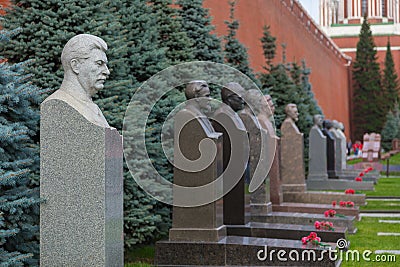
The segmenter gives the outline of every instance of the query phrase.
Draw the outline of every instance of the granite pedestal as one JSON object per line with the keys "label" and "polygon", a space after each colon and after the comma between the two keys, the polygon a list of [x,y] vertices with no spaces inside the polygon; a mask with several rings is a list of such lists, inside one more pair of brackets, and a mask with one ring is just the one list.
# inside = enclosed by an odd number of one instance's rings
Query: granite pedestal
{"label": "granite pedestal", "polygon": [[[212,123],[215,130],[223,134],[223,154],[224,188],[225,194],[223,198],[223,223],[226,225],[243,225],[247,223],[245,212],[245,207],[250,204],[248,200],[245,196],[245,181],[246,169],[249,157],[249,140],[247,131],[241,119],[230,106],[223,104],[214,114],[212,118]],[[239,179],[236,178],[240,175]]]}
{"label": "granite pedestal", "polygon": [[41,179],[40,196],[45,200],[40,209],[40,266],[123,266],[123,215],[122,138],[116,129],[107,127],[101,127],[90,122],[75,109],[64,101],[57,99],[51,99],[41,104]]}
{"label": "granite pedestal", "polygon": [[309,135],[309,169],[308,180],[328,180],[327,163],[327,158],[325,157],[327,148],[326,141],[326,136],[324,136],[321,130],[318,125],[314,125],[311,129]]}
{"label": "granite pedestal", "polygon": [[[298,240],[287,240],[249,237],[229,236],[216,243],[202,242],[204,243],[190,242],[158,242],[155,255],[155,265],[158,266],[340,266],[340,261],[334,261],[329,257],[328,248],[304,245]],[[286,255],[287,260],[280,260],[277,256],[279,251],[281,255]],[[336,247],[336,244],[332,243],[327,243],[333,251]],[[299,255],[298,259],[296,255]]]}
{"label": "granite pedestal", "polygon": [[250,210],[251,214],[265,214],[272,211],[272,204],[270,200],[270,190],[268,172],[273,159],[273,153],[268,153],[268,151],[273,151],[275,148],[275,143],[270,134],[264,129],[261,126],[257,119],[246,107],[239,115],[244,124],[249,135],[250,146],[249,169],[249,175],[250,179],[263,181],[260,187],[251,193],[250,204]]}
{"label": "granite pedestal", "polygon": [[[182,166],[181,162],[183,162],[187,159],[191,160],[194,165],[190,167],[193,168],[197,167],[195,160],[201,157],[199,149],[200,143],[206,140],[213,143],[217,149],[215,157],[207,167],[199,171],[192,171],[176,167],[174,169],[174,184],[188,188],[193,187],[198,188],[211,183],[215,181],[222,172],[222,134],[215,132],[210,122],[206,117],[191,106],[180,111],[176,114],[175,119],[174,154],[174,161],[177,166]],[[213,183],[211,188],[204,193],[210,200],[209,204],[199,205],[189,205],[187,202],[191,200],[199,200],[203,198],[203,194],[199,195],[194,193],[190,196],[174,188],[173,193],[173,222],[169,234],[170,241],[184,241],[217,242],[225,236],[226,231],[222,221],[222,217],[218,212],[222,211],[222,208],[217,206],[222,202],[211,201],[216,198],[217,194],[222,192],[222,183]]]}

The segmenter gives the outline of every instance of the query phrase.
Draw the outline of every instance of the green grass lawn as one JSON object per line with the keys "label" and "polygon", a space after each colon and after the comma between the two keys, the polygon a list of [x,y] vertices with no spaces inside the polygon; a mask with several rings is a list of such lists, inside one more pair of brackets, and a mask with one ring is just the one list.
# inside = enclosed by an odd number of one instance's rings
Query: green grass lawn
{"label": "green grass lawn", "polygon": [[[367,200],[368,204],[365,206],[361,206],[360,209],[362,211],[380,210],[389,211],[396,211],[400,210],[400,200],[396,201],[395,200],[391,201],[387,201],[371,200]],[[400,226],[399,224],[399,228],[400,230]]]}
{"label": "green grass lawn", "polygon": [[[379,220],[400,220],[400,218],[374,218],[364,217],[356,223],[358,230],[355,235],[348,235],[347,238],[350,243],[350,250],[357,250],[361,253],[360,256],[361,262],[348,261],[344,260],[341,265],[345,267],[350,266],[385,266],[390,267],[399,266],[400,259],[400,255],[396,255],[396,262],[372,262],[376,255],[373,251],[380,250],[400,250],[400,238],[397,236],[378,236],[377,232],[400,232],[400,224],[379,223]],[[365,250],[369,250],[373,252],[369,257],[371,262],[364,261],[362,258],[362,254]]]}
{"label": "green grass lawn", "polygon": [[400,197],[400,178],[380,178],[377,185],[375,185],[375,191],[364,191],[363,194],[364,192],[367,196],[393,196]]}
{"label": "green grass lawn", "polygon": [[[391,158],[390,156],[389,163],[389,164],[394,165],[400,165],[400,153],[395,155],[394,154]],[[382,164],[386,164],[386,161],[381,161]]]}
{"label": "green grass lawn", "polygon": [[130,250],[126,251],[125,252],[125,263],[124,267],[144,267],[153,266],[152,264],[154,261],[155,248],[151,245],[146,245],[148,246],[139,246]]}
{"label": "green grass lawn", "polygon": [[347,161],[347,165],[353,165],[357,163],[362,162],[362,158],[354,158],[356,159],[349,160]]}

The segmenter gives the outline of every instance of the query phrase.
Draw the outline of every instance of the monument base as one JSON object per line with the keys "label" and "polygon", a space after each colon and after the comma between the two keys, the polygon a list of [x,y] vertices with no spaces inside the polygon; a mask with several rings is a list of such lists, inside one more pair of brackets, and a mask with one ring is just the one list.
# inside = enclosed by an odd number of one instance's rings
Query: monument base
{"label": "monument base", "polygon": [[288,192],[302,192],[306,191],[306,185],[305,183],[303,184],[283,184],[281,185],[282,191],[283,193]]}
{"label": "monument base", "polygon": [[272,212],[272,213],[265,215],[252,216],[251,219],[252,222],[268,223],[295,224],[298,225],[308,225],[313,226],[316,221],[328,221],[332,222],[336,226],[347,228],[348,233],[352,234],[356,233],[357,229],[353,223],[357,218],[354,216],[347,216],[343,218],[341,217],[331,217],[327,218],[322,214],[300,213],[278,212]]}
{"label": "monument base", "polygon": [[221,226],[218,228],[209,229],[203,228],[199,229],[189,228],[171,228],[169,232],[169,234],[170,240],[177,241],[185,241],[189,240],[193,241],[197,241],[216,242],[220,240],[224,237],[226,236],[226,230],[225,226]]}
{"label": "monument base", "polygon": [[355,190],[362,190],[373,191],[374,189],[374,184],[373,182],[369,182],[363,181],[362,182],[354,181],[354,177],[352,180],[338,179],[332,179],[308,180],[306,181],[307,185],[307,189],[312,190],[347,190],[345,189],[351,188]]}
{"label": "monument base", "polygon": [[306,213],[323,214],[326,210],[333,209],[338,213],[348,216],[355,216],[358,221],[359,219],[359,207],[340,207],[338,202],[336,206],[332,206],[332,204],[322,204],[300,203],[294,203],[284,202],[280,204],[272,206],[272,210],[276,212],[295,212]]}
{"label": "monument base", "polygon": [[[166,241],[160,241],[156,243],[155,262],[155,266],[255,266],[286,266],[290,265],[301,266],[340,266],[340,261],[335,261],[331,259],[333,255],[329,255],[328,250],[337,248],[335,243],[327,243],[331,247],[321,248],[323,247],[307,246],[303,245],[300,240],[289,240],[247,237],[233,236],[229,236],[218,242],[188,242]],[[278,259],[278,255],[285,255],[286,260]]]}
{"label": "monument base", "polygon": [[283,199],[284,202],[306,203],[319,204],[332,204],[333,201],[336,201],[338,203],[341,201],[350,201],[354,202],[356,206],[366,205],[365,194],[348,194],[336,192],[323,192],[315,191],[317,192],[308,191],[306,192],[299,192],[285,193]]}
{"label": "monument base", "polygon": [[328,174],[326,173],[309,173],[307,177],[307,180],[313,180],[328,179]]}
{"label": "monument base", "polygon": [[266,214],[272,212],[272,204],[270,201],[269,203],[263,204],[259,204],[251,203],[250,205],[250,209],[251,215]]}
{"label": "monument base", "polygon": [[313,225],[279,224],[281,223],[263,223],[251,222],[243,226],[227,226],[227,232],[228,236],[243,236],[252,237],[267,238],[280,239],[301,240],[301,237],[308,236],[310,232],[316,232],[319,237],[325,242],[337,242],[337,240],[342,238],[346,239],[347,228],[334,226],[335,230],[334,231],[324,230],[316,230]]}

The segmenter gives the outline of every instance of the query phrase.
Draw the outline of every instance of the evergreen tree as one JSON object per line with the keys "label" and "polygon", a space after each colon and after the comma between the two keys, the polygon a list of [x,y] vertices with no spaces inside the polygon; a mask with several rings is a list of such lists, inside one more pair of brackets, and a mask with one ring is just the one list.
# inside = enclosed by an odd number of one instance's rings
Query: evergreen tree
{"label": "evergreen tree", "polygon": [[379,66],[376,54],[375,46],[369,24],[366,16],[365,15],[357,45],[356,59],[354,60],[353,72],[354,92],[352,100],[353,100],[353,124],[355,129],[353,135],[353,139],[357,140],[362,139],[364,133],[378,132],[382,129],[383,123],[382,119],[385,115],[384,102],[382,98],[381,87],[381,80]]}
{"label": "evergreen tree", "polygon": [[[39,113],[37,108],[41,91],[30,83],[31,77],[23,74],[23,69],[28,63],[8,64],[4,58],[0,58],[0,94],[0,212],[0,258],[1,266],[37,266],[39,257],[39,244],[38,240],[39,230],[39,187],[33,184],[33,177],[39,166],[38,162],[39,154],[38,146],[33,139],[39,124]],[[0,36],[0,44],[3,45],[8,38],[2,30]]]}
{"label": "evergreen tree", "polygon": [[264,25],[263,30],[263,37],[260,39],[262,44],[263,52],[264,56],[266,60],[266,66],[264,66],[268,69],[270,65],[271,67],[272,62],[275,57],[276,53],[276,37],[272,36],[270,32],[270,26],[268,25]]}
{"label": "evergreen tree", "polygon": [[388,40],[386,53],[384,65],[384,70],[382,82],[382,88],[384,93],[384,97],[386,104],[386,111],[393,109],[395,104],[399,99],[399,84],[398,77],[396,72],[392,54],[391,51],[390,41]]}
{"label": "evergreen tree", "polygon": [[391,110],[387,113],[386,117],[386,121],[383,128],[381,133],[382,139],[382,147],[383,147],[385,151],[390,151],[392,146],[391,142],[394,138],[398,138],[400,129],[400,124],[399,111],[398,104],[396,103],[393,111]]}
{"label": "evergreen tree", "polygon": [[192,60],[194,56],[191,47],[193,46],[192,42],[184,30],[182,24],[182,18],[180,17],[176,8],[171,7],[173,1],[169,0],[148,0],[151,6],[156,17],[156,23],[159,27],[158,38],[159,42],[162,46],[167,47],[166,56],[169,60],[171,65],[173,65]]}
{"label": "evergreen tree", "polygon": [[182,18],[182,23],[183,29],[191,40],[193,45],[192,49],[195,60],[208,61],[223,63],[223,59],[220,39],[215,34],[211,33],[215,28],[211,23],[211,18],[207,9],[203,7],[203,0],[179,0],[175,3],[180,6],[179,13]]}
{"label": "evergreen tree", "polygon": [[230,21],[224,21],[228,29],[228,34],[224,38],[224,42],[225,40],[224,46],[225,62],[229,65],[237,69],[252,79],[256,84],[260,84],[256,77],[254,76],[253,71],[249,66],[247,50],[245,46],[237,39],[237,31],[239,28],[239,21],[235,17],[234,11],[235,13],[236,0],[229,0],[230,10]]}
{"label": "evergreen tree", "polygon": [[[313,125],[313,116],[316,114],[322,114],[322,110],[317,103],[312,92],[312,87],[309,78],[311,71],[306,65],[304,59],[300,67],[296,62],[286,63],[285,44],[281,45],[283,46],[282,62],[277,64],[271,63],[276,51],[271,48],[276,49],[275,42],[275,38],[271,36],[268,27],[264,27],[264,35],[260,40],[262,44],[266,61],[264,68],[269,73],[263,73],[259,74],[260,80],[262,84],[263,93],[269,93],[275,103],[275,128],[280,129],[282,123],[286,116],[285,111],[286,104],[292,103],[296,104],[299,112],[299,119],[297,125],[299,129],[304,135],[305,148],[304,151],[305,166],[308,166],[308,138],[310,129]],[[278,134],[280,135],[279,129]]]}

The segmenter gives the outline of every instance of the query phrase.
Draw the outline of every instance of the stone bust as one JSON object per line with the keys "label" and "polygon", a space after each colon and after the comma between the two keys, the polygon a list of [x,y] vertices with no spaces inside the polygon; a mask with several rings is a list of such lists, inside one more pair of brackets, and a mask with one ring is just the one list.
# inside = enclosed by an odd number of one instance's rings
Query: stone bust
{"label": "stone bust", "polygon": [[323,131],[326,136],[330,136],[332,139],[333,137],[330,130],[333,128],[333,124],[331,120],[326,119],[326,120],[323,121]]}
{"label": "stone bust", "polygon": [[337,120],[333,120],[332,123],[335,130],[338,130],[340,128],[339,123]]}
{"label": "stone bust", "polygon": [[285,108],[286,118],[283,122],[281,128],[282,135],[291,128],[291,130],[294,130],[297,134],[301,134],[296,124],[294,123],[299,120],[298,119],[299,114],[297,109],[297,105],[292,103],[289,103]]}
{"label": "stone bust", "polygon": [[313,120],[314,123],[313,128],[315,128],[322,129],[323,125],[323,118],[325,117],[321,116],[323,115],[318,114],[314,115]]}
{"label": "stone bust", "polygon": [[298,105],[290,103],[292,104],[288,104],[285,108],[285,112],[287,116],[286,119],[286,120],[290,119],[295,122],[299,121],[298,120],[299,113],[298,112],[297,106]]}
{"label": "stone bust", "polygon": [[64,71],[64,78],[60,88],[44,101],[55,99],[63,101],[70,105],[89,121],[92,123],[102,127],[110,127],[107,122],[98,106],[92,101],[92,97],[100,90],[104,88],[104,81],[109,77],[110,72],[107,66],[107,58],[105,53],[107,49],[107,45],[104,40],[96,36],[87,34],[79,34],[70,39],[62,50],[61,60]]}
{"label": "stone bust", "polygon": [[202,122],[203,126],[210,132],[215,132],[210,122],[205,114],[211,112],[210,99],[210,90],[208,85],[206,81],[200,80],[195,80],[188,83],[185,89],[185,96],[188,101],[187,101],[185,109],[190,112],[197,118]]}
{"label": "stone bust", "polygon": [[275,110],[275,106],[273,102],[272,98],[269,94],[265,94],[267,95],[264,95],[264,98],[267,103],[268,107],[267,109],[266,107],[266,111],[267,115],[269,115],[270,119],[274,114]]}
{"label": "stone bust", "polygon": [[235,82],[231,82],[227,84],[221,89],[221,96],[222,102],[229,106],[236,112],[242,110],[244,107],[244,101],[241,96],[244,95],[245,91],[243,87],[239,84]]}

